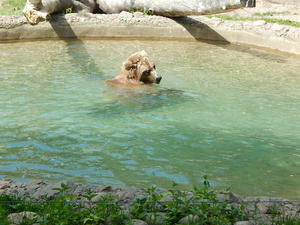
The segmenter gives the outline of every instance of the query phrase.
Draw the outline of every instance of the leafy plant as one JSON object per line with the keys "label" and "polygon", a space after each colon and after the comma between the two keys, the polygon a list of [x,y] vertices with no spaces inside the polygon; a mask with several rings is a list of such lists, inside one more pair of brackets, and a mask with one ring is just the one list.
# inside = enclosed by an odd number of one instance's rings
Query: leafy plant
{"label": "leafy plant", "polygon": [[130,9],[129,11],[130,13],[141,12],[144,14],[142,15],[147,15],[148,16],[152,15],[152,12],[148,10],[144,9]]}
{"label": "leafy plant", "polygon": [[73,12],[73,9],[72,8],[68,8],[66,9],[65,10],[65,14],[69,14]]}
{"label": "leafy plant", "polygon": [[[97,203],[92,201],[96,194],[88,188],[81,196],[88,201],[74,202],[75,196],[67,193],[69,187],[65,184],[53,189],[59,191],[59,195],[51,198],[43,196],[43,202],[38,204],[18,197],[6,195],[0,195],[0,225],[8,225],[7,216],[12,213],[17,213],[27,211],[36,213],[37,217],[33,219],[27,219],[22,222],[23,225],[28,225],[38,223],[41,225],[75,225],[79,224],[88,225],[98,225],[102,224],[121,225],[127,225],[131,224],[131,219],[138,219],[147,220],[148,224],[156,224],[156,220],[159,216],[162,217],[160,223],[167,225],[177,224],[180,219],[184,217],[197,218],[196,224],[211,225],[222,225],[233,224],[237,221],[246,220],[252,220],[257,222],[257,224],[262,224],[255,216],[256,211],[251,212],[251,216],[245,209],[245,205],[236,203],[232,204],[227,200],[220,201],[216,192],[212,189],[208,179],[205,175],[202,188],[196,187],[190,192],[185,192],[178,189],[176,184],[166,192],[162,193],[155,187],[151,187],[145,190],[145,196],[137,198],[132,202],[126,204],[115,197],[111,195],[102,196]],[[288,217],[282,214],[275,206],[269,207],[268,211],[273,216],[271,222],[274,225],[300,225],[300,218],[294,217]],[[224,195],[229,194],[224,191]]]}

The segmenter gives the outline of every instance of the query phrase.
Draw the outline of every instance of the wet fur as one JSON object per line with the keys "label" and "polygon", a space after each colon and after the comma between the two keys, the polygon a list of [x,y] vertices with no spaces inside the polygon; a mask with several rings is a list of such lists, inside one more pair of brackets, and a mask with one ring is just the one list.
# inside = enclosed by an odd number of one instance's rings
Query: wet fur
{"label": "wet fur", "polygon": [[114,78],[107,80],[107,82],[111,83],[129,85],[141,85],[146,84],[159,83],[161,78],[157,73],[156,70],[155,65],[149,58],[146,52],[145,51],[141,51],[133,54],[123,63],[120,74]]}

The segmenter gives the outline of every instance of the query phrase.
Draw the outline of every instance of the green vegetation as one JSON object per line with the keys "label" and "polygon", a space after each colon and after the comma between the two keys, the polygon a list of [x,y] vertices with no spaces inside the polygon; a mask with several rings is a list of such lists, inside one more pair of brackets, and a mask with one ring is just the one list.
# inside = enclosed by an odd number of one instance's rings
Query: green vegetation
{"label": "green vegetation", "polygon": [[68,8],[65,10],[65,14],[68,14],[73,12],[73,9],[72,8]]}
{"label": "green vegetation", "polygon": [[219,18],[224,20],[241,21],[252,21],[263,20],[269,23],[276,23],[278,24],[291,26],[296,27],[300,27],[300,22],[299,22],[288,20],[274,18],[262,17],[245,17],[226,15],[209,15],[208,18]]}
{"label": "green vegetation", "polygon": [[[200,189],[196,188],[192,191],[193,195],[189,195],[185,192],[177,190],[175,186],[167,192],[158,195],[156,188],[152,187],[147,190],[145,196],[136,199],[125,208],[123,202],[110,195],[103,196],[98,202],[90,202],[95,195],[91,190],[87,190],[83,196],[86,202],[74,202],[75,196],[71,194],[66,194],[68,187],[62,183],[61,188],[56,188],[61,194],[57,197],[53,198],[43,197],[43,203],[34,203],[12,196],[0,195],[0,223],[3,225],[10,224],[7,220],[7,216],[12,213],[26,212],[32,212],[36,213],[34,218],[22,220],[22,225],[29,225],[37,223],[41,225],[99,225],[97,224],[127,225],[132,224],[132,219],[140,219],[146,221],[150,225],[159,224],[170,225],[177,224],[180,219],[187,216],[191,218],[197,217],[197,221],[189,224],[216,225],[226,225],[233,224],[238,221],[251,219],[243,204],[229,204],[229,201],[225,200],[221,203],[217,198],[217,194],[210,189],[209,181],[205,180],[203,188]],[[273,216],[273,225],[293,225],[300,224],[300,218],[293,218],[283,217],[274,206],[270,211]],[[170,200],[164,200],[168,197]]]}
{"label": "green vegetation", "polygon": [[282,15],[286,15],[290,13],[287,11],[283,11],[285,12],[270,12],[258,13],[254,13],[253,16],[263,17],[267,16]]}
{"label": "green vegetation", "polygon": [[22,15],[22,10],[25,4],[26,0],[2,0],[4,1],[0,1],[0,15]]}
{"label": "green vegetation", "polygon": [[144,13],[142,14],[145,15],[150,16],[151,14],[151,12],[145,9],[132,9],[128,11],[131,13],[140,12]]}

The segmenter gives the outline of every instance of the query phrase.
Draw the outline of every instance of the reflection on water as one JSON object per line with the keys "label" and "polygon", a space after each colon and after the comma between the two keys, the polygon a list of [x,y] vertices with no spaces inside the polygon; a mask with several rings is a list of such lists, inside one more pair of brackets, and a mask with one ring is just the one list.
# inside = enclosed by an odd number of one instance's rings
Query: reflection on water
{"label": "reflection on water", "polygon": [[154,110],[159,110],[159,108],[164,108],[169,106],[173,106],[177,104],[183,104],[188,101],[192,101],[194,97],[195,98],[199,97],[195,94],[185,91],[173,89],[161,88],[157,86],[136,86],[132,87],[120,86],[113,86],[109,85],[109,87],[106,87],[103,92],[103,96],[108,100],[104,103],[98,104],[96,107],[92,108],[90,114],[96,117],[113,117],[117,116],[120,117],[138,113],[150,112]]}
{"label": "reflection on water", "polygon": [[[100,183],[143,187],[152,184],[169,188],[173,181],[178,183],[183,188],[189,188],[202,182],[203,175],[208,175],[213,185],[220,187],[232,186],[232,190],[241,194],[277,196],[300,199],[300,193],[297,188],[300,184],[300,136],[300,104],[300,66],[299,59],[284,55],[277,55],[261,50],[229,45],[211,45],[199,42],[129,41],[81,41],[68,40],[27,43],[0,44],[0,167],[0,178],[7,177],[18,179],[45,179],[49,181],[68,179],[78,182]],[[125,87],[106,84],[105,80],[118,74],[123,61],[131,54],[142,49],[146,50],[157,65],[157,70],[164,76],[160,85]]]}

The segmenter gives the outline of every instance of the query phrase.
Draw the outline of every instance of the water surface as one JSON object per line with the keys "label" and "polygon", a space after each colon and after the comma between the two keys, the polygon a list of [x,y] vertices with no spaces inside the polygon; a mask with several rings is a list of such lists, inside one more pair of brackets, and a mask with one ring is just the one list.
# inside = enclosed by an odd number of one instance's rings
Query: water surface
{"label": "water surface", "polygon": [[[0,178],[8,177],[20,180],[35,179],[42,179],[50,181],[69,180],[77,182],[100,183],[129,186],[143,187],[154,184],[160,187],[170,187],[174,181],[184,189],[201,184],[203,175],[207,175],[214,186],[222,188],[231,187],[233,191],[246,195],[265,195],[300,199],[300,59],[292,56],[276,54],[262,50],[229,45],[214,45],[197,42],[157,41],[119,41],[115,40],[89,41],[70,40],[66,41],[42,41],[22,43],[0,44]],[[105,79],[115,76],[119,73],[122,62],[132,53],[145,49],[156,63],[158,71],[164,76],[160,85],[133,87],[113,87],[105,83]]]}

